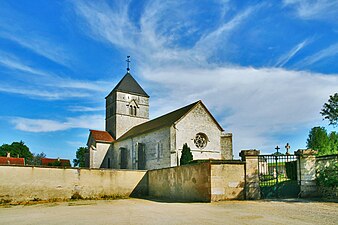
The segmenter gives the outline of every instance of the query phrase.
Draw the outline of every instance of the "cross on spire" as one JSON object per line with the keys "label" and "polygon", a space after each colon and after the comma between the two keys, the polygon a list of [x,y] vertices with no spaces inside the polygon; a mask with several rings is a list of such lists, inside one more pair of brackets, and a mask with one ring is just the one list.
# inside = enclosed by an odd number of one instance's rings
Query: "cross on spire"
{"label": "cross on spire", "polygon": [[126,59],[127,65],[127,73],[129,73],[130,69],[130,64],[131,60],[130,62],[130,56],[127,56],[127,61]]}

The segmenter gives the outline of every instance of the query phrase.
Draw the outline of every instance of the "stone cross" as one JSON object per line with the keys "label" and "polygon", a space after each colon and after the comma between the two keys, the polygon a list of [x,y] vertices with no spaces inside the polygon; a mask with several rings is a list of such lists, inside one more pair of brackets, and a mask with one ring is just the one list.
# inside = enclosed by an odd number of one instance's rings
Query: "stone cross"
{"label": "stone cross", "polygon": [[277,155],[279,153],[279,149],[280,149],[278,145],[277,145],[275,149],[277,150]]}
{"label": "stone cross", "polygon": [[286,149],[286,154],[289,155],[289,152],[290,146],[288,142],[285,147]]}

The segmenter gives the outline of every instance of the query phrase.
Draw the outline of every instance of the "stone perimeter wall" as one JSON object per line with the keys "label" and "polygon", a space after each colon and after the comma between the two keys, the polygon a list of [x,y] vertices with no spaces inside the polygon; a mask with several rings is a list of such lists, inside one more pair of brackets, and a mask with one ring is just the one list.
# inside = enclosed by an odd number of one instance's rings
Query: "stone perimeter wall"
{"label": "stone perimeter wall", "polygon": [[72,198],[97,199],[116,198],[122,198],[138,196],[149,196],[164,200],[194,202],[207,202],[234,199],[244,199],[245,181],[244,162],[233,161],[232,162],[214,163],[207,162],[203,163],[147,171],[133,170],[86,169],[68,168],[53,168],[18,166],[0,166],[0,203],[7,202],[17,203],[31,201],[38,201],[45,200],[49,201],[62,200],[68,200]]}
{"label": "stone perimeter wall", "polygon": [[244,199],[244,187],[245,185],[244,164],[239,162],[237,163],[228,163],[214,164],[206,162],[206,163],[191,165],[187,165],[176,167],[148,171],[148,184],[149,196],[175,201],[178,201],[193,202],[191,201],[206,202],[235,199]]}
{"label": "stone perimeter wall", "polygon": [[141,189],[146,189],[147,185],[145,179],[146,171],[111,170],[66,168],[68,169],[32,167],[8,166],[0,166],[0,202],[19,202],[43,200],[65,200],[77,197],[92,199],[101,198],[121,198],[130,196],[134,192]]}
{"label": "stone perimeter wall", "polygon": [[[316,157],[316,161],[315,165],[316,167],[316,171],[317,177],[319,172],[319,171],[324,169],[326,167],[334,163],[334,162],[338,162],[338,154],[335,155],[323,156]],[[321,195],[323,197],[333,198],[338,199],[338,185],[337,188],[322,187],[322,186],[318,188],[319,190],[319,195]]]}

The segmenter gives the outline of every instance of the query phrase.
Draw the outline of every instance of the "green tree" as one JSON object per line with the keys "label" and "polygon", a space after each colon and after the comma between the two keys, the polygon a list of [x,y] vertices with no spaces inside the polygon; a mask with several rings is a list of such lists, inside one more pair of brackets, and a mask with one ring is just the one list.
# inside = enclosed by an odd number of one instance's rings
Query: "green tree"
{"label": "green tree", "polygon": [[46,156],[46,154],[42,152],[41,153],[35,154],[33,152],[33,157],[30,159],[32,160],[26,161],[26,164],[31,165],[41,165],[41,158],[45,158]]}
{"label": "green tree", "polygon": [[182,153],[180,160],[180,165],[184,165],[189,163],[189,162],[193,160],[193,156],[191,152],[191,150],[188,146],[186,142],[183,146]]}
{"label": "green tree", "polygon": [[326,129],[323,127],[314,127],[310,130],[309,135],[307,141],[307,148],[312,148],[310,149],[318,150],[318,154],[321,155],[327,155],[331,153],[330,148],[329,137],[328,137]]}
{"label": "green tree", "polygon": [[331,154],[338,154],[338,133],[334,131],[330,133],[329,136],[329,143]]}
{"label": "green tree", "polygon": [[74,166],[85,167],[85,156],[88,151],[88,148],[86,147],[79,147],[76,152],[76,159],[73,159]]}
{"label": "green tree", "polygon": [[328,119],[329,121],[329,125],[337,126],[338,124],[338,93],[333,94],[335,95],[330,95],[328,102],[324,104],[322,109],[320,113],[323,117],[324,115],[324,119]]}
{"label": "green tree", "polygon": [[11,144],[4,144],[1,146],[0,147],[0,156],[6,156],[8,151],[11,155],[11,157],[18,157],[25,158],[25,161],[29,161],[33,158],[33,154],[30,152],[29,148],[25,145],[23,141],[19,141],[21,142],[14,142]]}

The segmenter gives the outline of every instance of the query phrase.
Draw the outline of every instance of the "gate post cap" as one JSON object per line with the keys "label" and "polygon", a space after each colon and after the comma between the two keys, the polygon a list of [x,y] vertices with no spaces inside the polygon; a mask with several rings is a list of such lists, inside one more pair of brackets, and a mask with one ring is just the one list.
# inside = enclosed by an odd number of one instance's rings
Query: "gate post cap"
{"label": "gate post cap", "polygon": [[319,152],[317,150],[309,149],[299,149],[293,153],[296,153],[294,154],[298,156],[305,155],[315,155]]}
{"label": "gate post cap", "polygon": [[258,156],[260,154],[260,150],[252,149],[248,150],[241,150],[241,152],[239,154],[240,157],[253,156]]}

